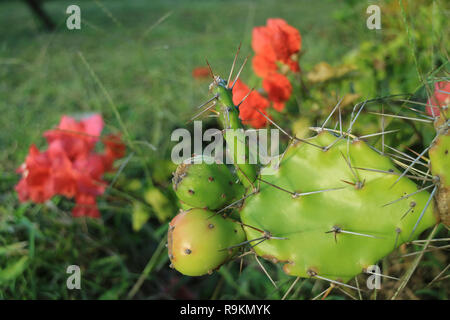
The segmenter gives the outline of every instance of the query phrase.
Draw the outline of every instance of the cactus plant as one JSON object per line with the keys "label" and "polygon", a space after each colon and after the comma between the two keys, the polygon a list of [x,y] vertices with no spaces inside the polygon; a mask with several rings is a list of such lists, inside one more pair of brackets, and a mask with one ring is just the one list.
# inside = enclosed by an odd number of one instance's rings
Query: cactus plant
{"label": "cactus plant", "polygon": [[[201,275],[219,267],[235,253],[236,248],[248,245],[255,254],[276,263],[284,264],[283,270],[289,275],[318,278],[345,285],[351,278],[375,264],[401,244],[417,238],[422,231],[435,225],[441,221],[448,225],[448,143],[448,123],[443,112],[437,126],[438,135],[430,149],[431,171],[433,177],[417,175],[412,163],[402,173],[391,158],[352,133],[352,127],[361,115],[365,104],[356,104],[347,130],[340,124],[339,130],[325,128],[331,114],[322,126],[315,128],[317,135],[308,139],[302,139],[289,135],[290,143],[284,153],[273,161],[278,169],[275,174],[265,175],[260,166],[243,162],[237,159],[248,159],[250,151],[244,139],[233,140],[232,151],[236,173],[242,184],[244,192],[235,192],[221,179],[222,188],[215,186],[220,192],[205,192],[201,196],[207,199],[199,204],[191,200],[191,205],[201,209],[192,209],[197,216],[189,227],[191,232],[175,235],[173,229],[169,230],[169,256],[174,267],[180,272],[191,275]],[[215,75],[210,88],[215,93],[212,104],[221,115],[224,137],[228,144],[233,137],[229,134],[229,129],[242,129],[239,119],[239,104],[233,104],[232,89],[239,75],[232,83]],[[237,230],[239,225],[245,231],[246,241],[230,232],[227,239],[228,247],[225,242],[209,236],[200,230],[202,225],[214,220],[233,206],[238,208],[240,220],[225,220]],[[181,244],[195,242],[208,242],[208,248],[198,248],[199,258],[190,264],[187,272],[185,261],[181,264],[174,253],[180,250]],[[193,168],[197,166],[199,171],[218,170],[215,163],[209,170],[206,164],[193,164],[189,171],[195,172]],[[171,223],[171,228],[187,218],[190,214],[182,211]],[[206,190],[209,182],[198,174],[196,186]],[[232,196],[224,199],[218,195],[226,191],[242,197],[236,201],[231,201]],[[182,164],[177,170],[176,177],[187,170]],[[179,188],[179,178],[174,178],[174,189]],[[228,248],[228,255],[216,256]],[[417,182],[431,184],[421,188]],[[217,249],[216,255],[210,253],[213,248]],[[214,211],[211,215],[204,207]],[[179,197],[184,200],[180,192]]]}

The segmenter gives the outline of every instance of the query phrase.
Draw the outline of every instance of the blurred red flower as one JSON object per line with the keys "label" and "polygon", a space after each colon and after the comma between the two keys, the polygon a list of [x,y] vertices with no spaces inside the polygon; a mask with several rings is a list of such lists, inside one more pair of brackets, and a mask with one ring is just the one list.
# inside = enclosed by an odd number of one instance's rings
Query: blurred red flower
{"label": "blurred red flower", "polygon": [[101,116],[96,114],[77,122],[74,118],[67,116],[62,117],[58,126],[54,129],[45,132],[44,135],[50,145],[54,141],[59,141],[62,143],[62,147],[70,159],[80,155],[89,153],[95,145],[98,140],[103,128],[103,120]]}
{"label": "blurred red flower", "polygon": [[75,195],[77,191],[76,178],[76,172],[74,168],[73,164],[69,157],[64,148],[64,144],[59,140],[54,140],[49,146],[46,152],[50,161],[51,169],[49,178],[51,179],[53,186],[53,193],[60,194],[65,196],[71,198]]}
{"label": "blurred red flower", "polygon": [[253,57],[252,62],[253,69],[256,74],[261,77],[265,77],[272,73],[277,72],[278,68],[277,64],[276,63],[276,58],[269,53],[265,54],[257,54]]}
{"label": "blurred red flower", "polygon": [[288,78],[283,75],[276,73],[272,73],[263,79],[263,83],[262,84],[264,89],[267,93],[270,101],[273,102],[273,106],[277,111],[281,111],[284,109],[285,103],[290,97],[292,92],[292,86]]}
{"label": "blurred red flower", "polygon": [[[239,117],[243,122],[244,124],[248,124],[257,129],[266,126],[267,120],[261,113],[267,116],[265,109],[269,107],[269,101],[256,91],[252,91],[249,95],[245,100],[239,107]],[[238,79],[233,88],[233,104],[238,105],[242,100],[248,94],[250,90],[243,82]]]}
{"label": "blurred red flower", "polygon": [[29,199],[37,203],[43,202],[53,196],[53,181],[51,178],[51,161],[46,152],[42,153],[38,150],[36,146],[32,145],[29,150],[29,153],[26,158],[24,163],[17,169],[18,173],[22,174],[22,178],[19,182],[16,187],[18,194],[19,200],[23,202]]}
{"label": "blurred red flower", "polygon": [[252,62],[255,73],[261,77],[266,77],[271,73],[277,71],[277,61],[281,62],[287,65],[292,71],[296,72],[300,71],[298,63],[293,59],[293,55],[299,52],[301,48],[301,36],[298,30],[291,26],[283,19],[268,19],[266,25],[267,26],[254,27],[252,34],[252,47],[256,55],[254,57]]}
{"label": "blurred red flower", "polygon": [[75,196],[76,204],[74,208],[73,207],[72,213],[73,217],[81,217],[85,216],[95,218],[100,218],[100,213],[97,207],[96,201],[96,197],[92,195],[88,194],[80,193]]}
{"label": "blurred red flower", "polygon": [[210,75],[210,71],[208,67],[197,67],[193,69],[192,74],[193,78],[200,79],[204,79],[209,77]]}
{"label": "blurred red flower", "polygon": [[111,171],[114,160],[119,159],[125,156],[126,148],[125,144],[122,141],[120,135],[116,134],[110,134],[105,137],[102,141],[105,146],[105,157],[103,158],[105,169],[105,171]]}
{"label": "blurred red flower", "polygon": [[102,139],[105,145],[104,153],[97,153],[94,149],[96,144],[100,139],[100,135],[103,128],[103,118],[99,115],[94,115],[79,121],[64,115],[57,127],[44,133],[49,148],[41,153],[34,144],[30,148],[29,153],[25,161],[17,171],[23,176],[15,188],[21,202],[30,200],[36,203],[45,202],[55,195],[61,195],[71,198],[75,197],[76,205],[72,212],[74,217],[87,216],[96,218],[100,217],[96,202],[96,197],[104,193],[106,184],[102,179],[104,173],[112,170],[114,161],[124,156],[125,152],[125,146],[118,135],[110,135]]}
{"label": "blurred red flower", "polygon": [[448,106],[450,103],[450,82],[448,81],[435,82],[434,95],[428,99],[427,104],[426,111],[428,115],[436,117],[440,115],[440,107]]}

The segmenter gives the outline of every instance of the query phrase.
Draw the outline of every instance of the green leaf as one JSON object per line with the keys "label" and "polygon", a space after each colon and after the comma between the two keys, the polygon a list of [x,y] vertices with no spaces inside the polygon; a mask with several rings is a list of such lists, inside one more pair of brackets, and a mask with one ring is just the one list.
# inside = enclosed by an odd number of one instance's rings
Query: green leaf
{"label": "green leaf", "polygon": [[19,242],[15,243],[5,246],[0,247],[0,256],[4,255],[8,255],[16,253],[23,253],[25,247],[27,243],[28,242],[22,241],[24,242]]}
{"label": "green leaf", "polygon": [[150,218],[150,214],[143,204],[139,203],[140,202],[135,202],[133,205],[132,218],[132,226],[134,231],[139,231],[148,220]]}
{"label": "green leaf", "polygon": [[145,201],[151,205],[157,217],[160,222],[164,222],[174,214],[174,209],[173,209],[169,200],[158,188],[152,187],[145,192],[144,197]]}
{"label": "green leaf", "polygon": [[13,280],[22,274],[27,266],[29,258],[27,256],[23,256],[23,257],[16,261],[8,264],[7,267],[2,270],[0,270],[0,285],[12,280]]}

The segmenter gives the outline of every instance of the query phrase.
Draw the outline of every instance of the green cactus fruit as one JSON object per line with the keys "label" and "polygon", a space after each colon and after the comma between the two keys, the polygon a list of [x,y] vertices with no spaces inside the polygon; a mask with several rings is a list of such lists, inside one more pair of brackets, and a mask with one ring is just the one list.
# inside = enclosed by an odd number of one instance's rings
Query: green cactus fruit
{"label": "green cactus fruit", "polygon": [[242,196],[244,189],[240,183],[237,183],[238,179],[228,168],[225,164],[217,163],[205,157],[196,156],[187,160],[178,166],[174,174],[173,180],[173,189],[180,200],[185,204],[192,207],[201,208],[206,208],[212,210],[224,207]]}
{"label": "green cactus fruit", "polygon": [[209,273],[218,268],[227,261],[237,252],[238,248],[230,249],[226,249],[245,241],[245,234],[240,224],[216,214],[211,211],[203,209],[192,209],[180,213],[170,222],[168,236],[168,249],[169,257],[174,268],[185,275],[194,276],[200,276]]}
{"label": "green cactus fruit", "polygon": [[432,176],[436,176],[440,179],[437,183],[437,190],[435,198],[436,200],[436,208],[440,216],[441,222],[450,227],[450,154],[450,134],[448,126],[448,119],[438,130],[439,134],[433,145],[430,147],[429,154]]}
{"label": "green cactus fruit", "polygon": [[182,210],[186,210],[193,209],[193,207],[189,205],[188,205],[182,201],[178,199],[179,206]]}
{"label": "green cactus fruit", "polygon": [[[257,254],[272,261],[285,263],[283,270],[288,274],[303,277],[320,276],[330,279],[346,282],[388,254],[401,244],[416,237],[424,230],[436,224],[436,219],[433,213],[432,204],[428,206],[415,232],[411,234],[420,214],[426,205],[430,194],[425,191],[410,195],[418,190],[417,185],[405,176],[398,180],[400,174],[388,158],[379,154],[363,141],[342,139],[336,141],[337,137],[327,131],[323,131],[309,140],[310,144],[299,142],[287,150],[276,173],[272,175],[261,176],[260,191],[247,199],[241,211],[241,218],[248,239],[260,238],[263,230],[266,240],[253,247]],[[333,148],[324,151],[323,147],[333,144]]]}

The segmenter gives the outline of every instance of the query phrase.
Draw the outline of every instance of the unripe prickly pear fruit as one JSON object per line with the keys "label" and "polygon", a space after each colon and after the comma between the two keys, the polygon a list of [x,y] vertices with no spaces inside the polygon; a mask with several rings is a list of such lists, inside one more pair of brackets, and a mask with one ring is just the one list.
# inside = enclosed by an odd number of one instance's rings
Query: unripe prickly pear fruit
{"label": "unripe prickly pear fruit", "polygon": [[216,163],[209,158],[197,156],[187,160],[178,166],[173,178],[173,188],[179,199],[185,204],[192,207],[201,208],[206,208],[212,210],[224,207],[228,204],[241,197],[244,192],[243,186],[237,182],[238,178],[231,172],[225,164]]}
{"label": "unripe prickly pear fruit", "polygon": [[238,249],[226,249],[245,241],[245,235],[240,224],[216,214],[211,211],[203,209],[193,209],[179,213],[170,223],[168,235],[168,253],[173,267],[180,272],[186,275],[193,276],[200,276],[209,273],[218,268],[232,257]]}

